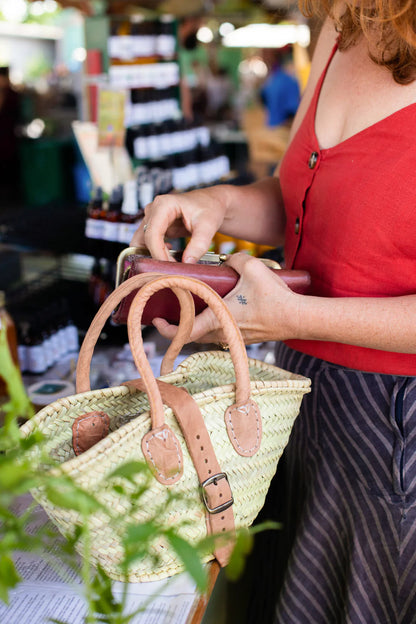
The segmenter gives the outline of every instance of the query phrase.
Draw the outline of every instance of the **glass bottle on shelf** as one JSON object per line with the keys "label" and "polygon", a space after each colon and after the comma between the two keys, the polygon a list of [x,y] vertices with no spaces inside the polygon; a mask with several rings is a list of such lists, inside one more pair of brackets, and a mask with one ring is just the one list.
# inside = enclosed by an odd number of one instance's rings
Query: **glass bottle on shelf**
{"label": "glass bottle on shelf", "polygon": [[121,212],[120,223],[118,233],[118,239],[120,243],[129,244],[131,239],[139,224],[139,222],[143,215],[143,211],[140,205],[138,195],[138,190],[137,179],[127,181],[124,185],[124,197]]}
{"label": "glass bottle on shelf", "polygon": [[144,20],[137,23],[132,24],[132,28],[134,33],[134,44],[133,42],[134,56],[136,59],[143,58],[150,58],[155,56],[156,52],[156,41],[155,22],[148,20]]}
{"label": "glass bottle on shelf", "polygon": [[107,241],[116,242],[118,241],[118,232],[121,219],[121,213],[123,198],[123,189],[122,185],[118,185],[111,192],[108,206],[103,223],[102,239]]}
{"label": "glass bottle on shelf", "polygon": [[56,361],[57,357],[57,351],[56,344],[53,333],[53,329],[51,323],[51,315],[49,309],[42,317],[40,324],[40,331],[42,338],[47,368],[51,367]]}
{"label": "glass bottle on shelf", "polygon": [[18,359],[21,372],[24,373],[28,370],[27,361],[27,352],[28,334],[29,324],[26,320],[21,320],[17,326],[17,345]]}
{"label": "glass bottle on shelf", "polygon": [[149,137],[150,135],[149,128],[146,124],[145,126],[137,128],[132,142],[133,144],[133,152],[135,157],[139,160],[145,160],[149,158]]}
{"label": "glass bottle on shelf", "polygon": [[160,18],[158,26],[158,35],[156,41],[156,52],[159,57],[166,58],[173,57],[176,53],[176,47],[177,43],[176,38],[176,23],[173,17],[167,15]]}
{"label": "glass bottle on shelf", "polygon": [[174,149],[172,137],[172,132],[173,122],[170,120],[164,120],[160,125],[159,141],[160,145],[160,152],[163,158],[174,153]]}
{"label": "glass bottle on shelf", "polygon": [[103,228],[104,200],[102,187],[96,187],[87,210],[87,216],[85,230],[85,235],[87,238],[100,239],[102,238]]}
{"label": "glass bottle on shelf", "polygon": [[78,329],[73,320],[68,303],[65,301],[63,305],[64,323],[65,338],[67,343],[67,353],[73,353],[78,352],[79,348],[79,338]]}
{"label": "glass bottle on shelf", "polygon": [[59,361],[66,351],[66,342],[64,332],[64,327],[61,308],[61,301],[53,301],[50,307],[50,311],[51,315],[50,320],[51,326],[52,346],[55,357],[55,362]]}
{"label": "glass bottle on shelf", "polygon": [[139,176],[137,181],[138,189],[138,195],[139,205],[142,211],[142,215],[144,213],[144,209],[147,204],[151,203],[154,198],[154,182],[152,176],[150,172],[146,172]]}
{"label": "glass bottle on shelf", "polygon": [[121,21],[113,22],[110,27],[110,36],[108,40],[108,53],[109,57],[113,63],[128,62],[134,60],[134,49],[135,37],[132,33],[132,26],[126,19]]}
{"label": "glass bottle on shelf", "polygon": [[44,341],[39,328],[35,323],[31,323],[28,332],[27,355],[27,373],[39,375],[45,373],[48,367],[45,352]]}
{"label": "glass bottle on shelf", "polygon": [[90,275],[88,285],[88,293],[91,300],[96,304],[97,298],[96,294],[100,286],[102,278],[102,270],[100,258],[96,257],[93,264]]}

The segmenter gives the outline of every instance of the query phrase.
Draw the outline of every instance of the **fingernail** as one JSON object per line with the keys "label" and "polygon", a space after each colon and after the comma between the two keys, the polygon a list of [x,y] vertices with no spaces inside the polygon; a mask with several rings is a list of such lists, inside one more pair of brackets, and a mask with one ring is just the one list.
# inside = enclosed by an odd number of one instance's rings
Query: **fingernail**
{"label": "fingernail", "polygon": [[196,259],[193,257],[187,257],[184,259],[184,263],[188,263],[192,264],[196,263]]}

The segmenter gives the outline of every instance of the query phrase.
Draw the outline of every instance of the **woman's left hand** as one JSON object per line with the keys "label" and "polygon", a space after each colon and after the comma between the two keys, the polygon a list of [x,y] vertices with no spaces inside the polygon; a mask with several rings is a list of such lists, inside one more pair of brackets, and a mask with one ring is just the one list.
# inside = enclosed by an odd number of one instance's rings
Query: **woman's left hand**
{"label": "woman's left hand", "polygon": [[[224,300],[240,328],[245,344],[287,339],[297,337],[299,321],[299,295],[293,292],[280,277],[257,258],[250,257],[245,253],[237,253],[228,257],[226,264],[232,267],[241,276],[235,287],[225,296]],[[212,311],[207,308],[196,317],[189,342],[210,343],[223,343],[225,339],[216,317]],[[164,337],[172,339],[178,328],[159,318],[154,320],[154,325]]]}

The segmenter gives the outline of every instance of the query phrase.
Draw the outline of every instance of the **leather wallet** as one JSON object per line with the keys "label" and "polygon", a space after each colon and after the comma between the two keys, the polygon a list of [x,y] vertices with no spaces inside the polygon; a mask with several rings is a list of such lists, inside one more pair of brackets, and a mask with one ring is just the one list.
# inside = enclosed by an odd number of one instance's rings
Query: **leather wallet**
{"label": "leather wallet", "polygon": [[[116,287],[125,280],[139,273],[154,272],[166,275],[182,275],[195,278],[204,282],[212,288],[222,297],[233,289],[239,278],[238,273],[228,266],[222,263],[226,256],[210,253],[205,254],[197,264],[154,260],[145,249],[130,247],[121,252],[117,261]],[[165,289],[153,295],[146,305],[142,319],[142,325],[150,325],[155,317],[163,318],[172,323],[178,323],[180,310],[179,303],[171,290]],[[266,259],[260,259],[283,279],[288,286],[294,291],[306,295],[310,286],[310,276],[307,271],[281,269],[276,262]],[[137,291],[133,292],[125,297],[113,313],[112,320],[115,324],[126,324],[131,303]],[[200,298],[194,297],[196,315],[207,306]],[[181,252],[170,252],[175,260],[180,260]]]}

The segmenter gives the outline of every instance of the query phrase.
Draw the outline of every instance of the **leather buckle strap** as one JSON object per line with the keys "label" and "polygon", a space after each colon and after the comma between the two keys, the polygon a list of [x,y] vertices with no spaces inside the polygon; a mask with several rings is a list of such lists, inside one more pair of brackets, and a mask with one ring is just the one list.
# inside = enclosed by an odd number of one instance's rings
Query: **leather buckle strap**
{"label": "leather buckle strap", "polygon": [[204,504],[207,510],[211,514],[216,514],[226,510],[234,503],[234,499],[230,488],[230,498],[223,503],[212,508],[209,505],[208,495],[205,489],[207,486],[212,484],[216,485],[219,480],[225,479],[229,488],[229,484],[227,474],[222,472],[208,478],[202,483],[200,483],[200,487],[201,497]]}
{"label": "leather buckle strap", "polygon": [[[235,543],[234,536],[235,529],[232,494],[226,473],[222,472],[221,467],[216,457],[212,442],[199,407],[193,398],[184,388],[169,384],[158,379],[157,384],[164,403],[172,409],[180,426],[198,477],[198,486],[205,510],[205,517],[208,534],[218,537],[225,535],[222,539],[215,539],[214,554],[221,566],[227,565]],[[145,387],[142,379],[137,379],[124,384],[143,391]]]}

